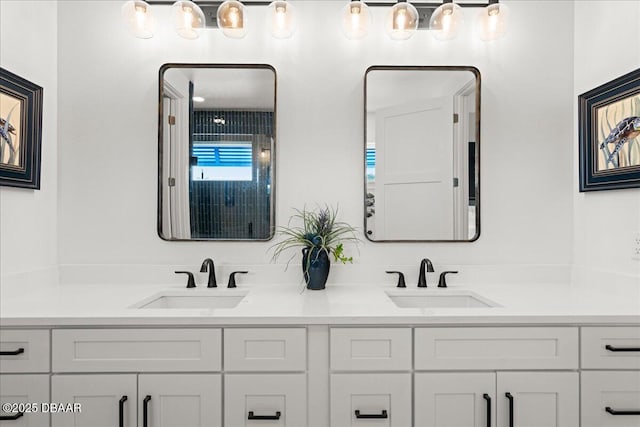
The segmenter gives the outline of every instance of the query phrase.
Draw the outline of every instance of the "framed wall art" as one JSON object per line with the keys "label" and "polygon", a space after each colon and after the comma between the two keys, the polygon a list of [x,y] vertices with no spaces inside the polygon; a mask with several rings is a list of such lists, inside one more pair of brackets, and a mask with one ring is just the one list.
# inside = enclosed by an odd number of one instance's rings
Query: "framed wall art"
{"label": "framed wall art", "polygon": [[579,96],[579,146],[580,192],[586,191],[631,188],[640,188],[640,68]]}
{"label": "framed wall art", "polygon": [[0,68],[0,185],[33,189],[40,189],[40,170],[42,126],[43,88],[25,79],[10,72],[4,68]]}

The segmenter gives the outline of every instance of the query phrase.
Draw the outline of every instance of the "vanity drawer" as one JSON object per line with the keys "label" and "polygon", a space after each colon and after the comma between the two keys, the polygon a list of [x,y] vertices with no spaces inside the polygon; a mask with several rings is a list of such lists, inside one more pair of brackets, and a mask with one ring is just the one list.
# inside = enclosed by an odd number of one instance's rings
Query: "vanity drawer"
{"label": "vanity drawer", "polygon": [[14,404],[30,404],[27,408],[32,410],[30,411],[23,410],[23,415],[15,420],[0,421],[0,426],[4,427],[15,426],[44,427],[49,427],[49,414],[41,411],[40,404],[51,402],[49,395],[49,375],[45,374],[31,375],[25,375],[5,374],[0,376],[0,416],[6,417],[17,416],[21,408],[10,408],[11,412],[7,413],[1,408],[3,404],[9,403]]}
{"label": "vanity drawer", "polygon": [[235,372],[276,371],[306,371],[306,328],[233,328],[224,330],[224,357],[225,371]]}
{"label": "vanity drawer", "polygon": [[251,427],[255,426],[284,427],[303,427],[307,425],[307,400],[306,393],[307,387],[305,374],[230,374],[225,376],[224,396],[225,420],[224,426],[235,427]]}
{"label": "vanity drawer", "polygon": [[585,327],[581,329],[581,367],[584,369],[640,369],[640,327]]}
{"label": "vanity drawer", "polygon": [[332,328],[330,332],[330,366],[333,371],[370,371],[374,370],[397,371],[404,371],[411,370],[411,328]]}
{"label": "vanity drawer", "polygon": [[69,330],[54,330],[52,335],[53,357],[53,372],[148,372],[167,371],[180,372],[221,371],[221,331],[217,329],[73,329]]}
{"label": "vanity drawer", "polygon": [[415,328],[415,370],[458,370],[495,369],[504,370],[527,369],[531,370],[550,369],[578,369],[578,329],[569,327],[547,328],[513,327],[495,328],[459,328]]}
{"label": "vanity drawer", "polygon": [[353,374],[332,374],[330,388],[330,408],[331,426],[374,427],[407,427],[412,425],[412,404],[411,373],[383,373],[373,374],[355,373]]}
{"label": "vanity drawer", "polygon": [[[640,372],[634,371],[620,371],[616,372],[598,371],[581,372],[581,395],[582,427],[618,426],[623,427],[637,427],[640,423]],[[621,414],[620,411],[627,412],[632,412],[635,414]],[[607,407],[612,413],[608,412]]]}
{"label": "vanity drawer", "polygon": [[23,372],[38,373],[49,372],[50,343],[48,330],[0,330],[0,352],[4,353],[0,355],[0,372],[5,373],[16,373]]}

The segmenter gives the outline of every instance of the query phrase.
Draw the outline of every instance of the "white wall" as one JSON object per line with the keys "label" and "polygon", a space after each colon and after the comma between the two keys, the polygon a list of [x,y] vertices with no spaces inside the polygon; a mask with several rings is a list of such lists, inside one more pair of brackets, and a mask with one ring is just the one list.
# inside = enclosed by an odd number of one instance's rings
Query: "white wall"
{"label": "white wall", "polygon": [[43,87],[44,91],[41,178],[41,191],[4,187],[0,187],[0,280],[3,284],[16,280],[25,280],[25,274],[37,273],[38,280],[56,279],[57,259],[57,69],[57,4],[53,2],[31,1],[11,1],[1,0],[0,5],[0,66]]}
{"label": "white wall", "polygon": [[[154,8],[161,29],[154,39],[142,40],[129,36],[120,25],[120,1],[61,1],[59,11],[59,112],[60,142],[59,181],[59,249],[61,265],[120,264],[156,265],[197,263],[208,255],[220,262],[240,264],[268,264],[272,254],[267,250],[272,243],[168,243],[156,236],[156,205],[158,69],[165,62],[270,63],[278,72],[277,223],[284,224],[294,208],[317,202],[339,204],[343,220],[363,228],[363,77],[369,65],[474,65],[482,72],[482,234],[476,243],[437,244],[433,243],[397,244],[363,242],[355,262],[379,271],[386,264],[415,264],[426,255],[438,265],[571,265],[573,237],[573,137],[573,1],[554,1],[554,14],[547,14],[547,1],[512,1],[510,31],[506,38],[487,44],[477,40],[469,29],[453,42],[439,43],[424,31],[405,42],[391,41],[381,29],[385,8],[375,8],[373,33],[364,41],[349,41],[340,33],[338,15],[345,1],[296,1],[300,22],[298,32],[289,40],[275,40],[268,35],[261,20],[264,8],[250,8],[255,14],[250,33],[242,40],[225,39],[219,31],[210,31],[197,41],[182,40],[166,26],[169,7]],[[469,24],[477,11],[466,9]],[[619,26],[613,21],[609,28],[617,30]]]}
{"label": "white wall", "polygon": [[578,193],[578,165],[577,96],[587,91],[640,67],[640,1],[575,1],[575,24],[574,139],[574,231],[575,235],[574,246],[576,273],[586,270],[626,275],[640,279],[640,262],[631,258],[632,233],[640,231],[640,189],[629,189]]}

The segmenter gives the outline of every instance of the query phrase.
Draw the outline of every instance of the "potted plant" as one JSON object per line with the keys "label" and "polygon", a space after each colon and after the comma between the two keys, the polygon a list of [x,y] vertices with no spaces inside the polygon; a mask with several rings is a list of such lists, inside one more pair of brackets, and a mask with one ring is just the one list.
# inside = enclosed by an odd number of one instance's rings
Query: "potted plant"
{"label": "potted plant", "polygon": [[[344,222],[337,221],[338,209],[326,206],[315,210],[295,209],[295,214],[291,217],[287,226],[278,227],[277,233],[285,238],[272,247],[275,248],[273,258],[277,259],[284,251],[296,247],[302,247],[302,265],[303,275],[308,289],[316,290],[324,289],[329,274],[330,264],[329,255],[333,256],[335,262],[345,263],[354,261],[352,257],[347,257],[344,252],[344,242],[358,242],[355,232],[355,228]],[[293,254],[287,264],[294,258]]]}

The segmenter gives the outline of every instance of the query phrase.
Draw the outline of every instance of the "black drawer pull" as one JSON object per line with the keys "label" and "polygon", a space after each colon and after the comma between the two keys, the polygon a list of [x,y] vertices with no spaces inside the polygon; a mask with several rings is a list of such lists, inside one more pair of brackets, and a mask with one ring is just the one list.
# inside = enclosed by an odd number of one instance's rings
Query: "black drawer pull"
{"label": "black drawer pull", "polygon": [[509,401],[509,427],[514,427],[514,399],[510,392],[508,392],[504,394]]}
{"label": "black drawer pull", "polygon": [[23,348],[18,348],[17,350],[9,351],[0,351],[0,356],[13,356],[21,354],[25,352],[25,349]]}
{"label": "black drawer pull", "polygon": [[16,420],[22,417],[24,414],[23,412],[19,412],[15,414],[10,416],[0,416],[0,420],[8,420],[6,421],[12,420]]}
{"label": "black drawer pull", "polygon": [[615,347],[611,345],[605,345],[605,349],[612,352],[640,352],[640,347]]}
{"label": "black drawer pull", "polygon": [[143,427],[148,427],[148,403],[151,399],[151,395],[147,395],[143,400]]}
{"label": "black drawer pull", "polygon": [[248,419],[251,420],[279,420],[281,416],[281,412],[279,411],[276,412],[275,415],[254,415],[254,411],[249,411],[248,414]]}
{"label": "black drawer pull", "polygon": [[388,418],[388,414],[387,410],[381,410],[383,411],[379,414],[361,414],[359,410],[355,410],[355,414],[356,418],[361,419],[386,419]]}
{"label": "black drawer pull", "polygon": [[124,427],[124,405],[128,398],[126,395],[123,395],[119,401],[119,427]]}
{"label": "black drawer pull", "polygon": [[491,427],[491,398],[487,393],[483,394],[483,397],[486,401],[487,405],[487,409],[486,413],[487,413],[486,425],[487,427]]}
{"label": "black drawer pull", "polygon": [[615,410],[610,407],[606,407],[605,410],[608,413],[612,415],[640,415],[640,410]]}

